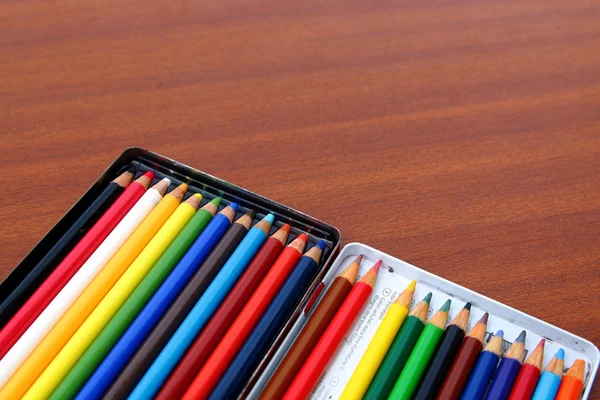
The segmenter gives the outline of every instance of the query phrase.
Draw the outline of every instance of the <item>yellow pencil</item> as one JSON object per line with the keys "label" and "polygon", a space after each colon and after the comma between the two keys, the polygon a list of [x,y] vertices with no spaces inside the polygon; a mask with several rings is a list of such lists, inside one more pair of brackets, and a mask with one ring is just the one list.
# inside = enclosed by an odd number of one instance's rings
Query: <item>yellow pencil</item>
{"label": "yellow pencil", "polygon": [[[177,188],[161,200],[83,292],[35,349],[3,388],[0,398],[14,399],[22,397],[84,321],[91,313],[104,296],[116,282],[178,206],[184,194]],[[170,181],[164,180],[154,186],[159,192],[164,193],[168,186]],[[184,192],[188,188],[184,185]],[[158,187],[162,184],[166,187]]]}
{"label": "yellow pencil", "polygon": [[192,217],[199,206],[202,198],[201,194],[195,194],[178,207],[108,293],[35,382],[23,398],[28,399],[34,399],[47,398],[54,390],[93,341],[115,314],[144,277]]}
{"label": "yellow pencil", "polygon": [[340,400],[358,400],[362,399],[386,354],[396,335],[408,314],[410,306],[414,293],[416,285],[416,281],[412,280],[408,286],[397,298],[390,306],[368,347],[355,370],[343,392]]}

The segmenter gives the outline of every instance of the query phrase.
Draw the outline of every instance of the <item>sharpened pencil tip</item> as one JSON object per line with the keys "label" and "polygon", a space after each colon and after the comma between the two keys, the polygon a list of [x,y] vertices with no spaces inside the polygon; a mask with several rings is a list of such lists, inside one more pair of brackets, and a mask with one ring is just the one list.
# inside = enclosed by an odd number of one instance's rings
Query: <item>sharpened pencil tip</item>
{"label": "sharpened pencil tip", "polygon": [[296,239],[299,239],[306,242],[308,241],[308,235],[305,233],[303,233],[299,235]]}
{"label": "sharpened pencil tip", "polygon": [[151,171],[149,171],[145,173],[142,175],[150,179],[151,181],[154,177],[154,173]]}
{"label": "sharpened pencil tip", "polygon": [[465,304],[464,309],[469,310],[470,312],[471,308],[471,303],[469,302]]}
{"label": "sharpened pencil tip", "polygon": [[487,312],[481,317],[480,322],[487,324],[488,322],[489,315]]}
{"label": "sharpened pencil tip", "polygon": [[537,346],[535,347],[543,347],[545,344],[545,339],[541,339]]}
{"label": "sharpened pencil tip", "polygon": [[449,311],[450,305],[451,305],[451,301],[449,298],[443,305],[440,309],[440,311],[446,312]]}
{"label": "sharpened pencil tip", "polygon": [[320,240],[316,245],[321,251],[325,251],[324,250],[326,246],[326,244],[324,240]]}
{"label": "sharpened pencil tip", "polygon": [[233,211],[237,213],[239,208],[239,205],[237,203],[233,203],[233,202],[228,205],[228,206],[233,209]]}
{"label": "sharpened pencil tip", "polygon": [[555,355],[555,357],[559,360],[564,360],[565,353],[564,349],[560,348]]}
{"label": "sharpened pencil tip", "polygon": [[503,330],[498,330],[495,335],[496,336],[503,337],[504,335],[504,334]]}
{"label": "sharpened pencil tip", "polygon": [[412,280],[407,287],[406,290],[410,290],[414,291],[416,287],[416,280]]}
{"label": "sharpened pencil tip", "polygon": [[432,292],[429,292],[423,299],[423,301],[427,303],[428,304],[430,304],[432,297]]}
{"label": "sharpened pencil tip", "polygon": [[525,343],[526,335],[526,331],[523,330],[519,335],[516,340],[516,342],[523,343]]}
{"label": "sharpened pencil tip", "polygon": [[291,229],[290,225],[289,224],[285,224],[279,229],[282,231],[287,232],[289,233]]}
{"label": "sharpened pencil tip", "polygon": [[210,201],[210,203],[211,203],[218,207],[219,206],[221,202],[221,198],[219,197],[217,197]]}
{"label": "sharpened pencil tip", "polygon": [[263,220],[267,221],[268,222],[272,225],[274,222],[275,218],[273,214],[270,213],[266,216],[265,216]]}
{"label": "sharpened pencil tip", "polygon": [[371,269],[375,272],[378,273],[382,264],[382,260],[378,260],[376,264],[375,263]]}
{"label": "sharpened pencil tip", "polygon": [[360,265],[364,257],[361,253],[359,256],[358,255],[354,261],[356,263],[359,265]]}

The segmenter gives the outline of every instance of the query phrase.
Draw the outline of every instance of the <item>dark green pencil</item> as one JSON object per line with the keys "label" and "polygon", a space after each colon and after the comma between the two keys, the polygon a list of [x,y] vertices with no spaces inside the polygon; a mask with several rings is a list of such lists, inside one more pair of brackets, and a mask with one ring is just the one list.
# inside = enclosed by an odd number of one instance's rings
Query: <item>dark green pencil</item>
{"label": "dark green pencil", "polygon": [[220,203],[221,198],[215,198],[196,213],[153,267],[86,351],[51,395],[50,399],[68,399],[74,397],[114,345],[155,292],[214,216]]}
{"label": "dark green pencil", "polygon": [[426,319],[429,309],[429,305],[433,294],[430,291],[425,297],[412,311],[395,338],[368,389],[363,400],[372,400],[387,399],[404,366],[424,328]]}

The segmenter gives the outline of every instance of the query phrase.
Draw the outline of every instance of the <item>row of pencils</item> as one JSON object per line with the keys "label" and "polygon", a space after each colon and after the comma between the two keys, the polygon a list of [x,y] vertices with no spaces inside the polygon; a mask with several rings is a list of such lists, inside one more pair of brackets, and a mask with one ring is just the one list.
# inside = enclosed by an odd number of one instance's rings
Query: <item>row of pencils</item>
{"label": "row of pencils", "polygon": [[[305,233],[293,237],[290,225],[277,225],[272,213],[257,221],[253,209],[241,214],[237,203],[222,205],[219,197],[204,203],[201,193],[190,194],[185,183],[172,189],[168,177],[155,181],[152,171],[135,178],[134,170],[124,172],[106,187],[0,305],[0,399],[212,399],[234,399],[242,393],[318,273],[326,245],[323,240],[311,246]],[[583,387],[585,363],[578,359],[563,378],[564,352],[560,349],[542,374],[543,340],[523,364],[525,336],[523,331],[502,358],[502,332],[497,332],[483,349],[488,317],[486,313],[467,335],[471,304],[467,304],[447,326],[450,299],[426,322],[432,296],[428,294],[410,311],[417,282],[412,281],[390,306],[342,395],[343,399],[543,399],[577,400]],[[370,298],[383,262],[379,261],[358,279],[363,256],[359,256],[332,281],[260,395],[261,400],[303,400],[308,398]]]}
{"label": "row of pencils", "polygon": [[[446,327],[451,300],[447,300],[441,308],[426,322],[433,293],[428,294],[409,312],[417,282],[412,281],[390,306],[341,395],[342,400],[370,400],[387,399],[394,400],[427,399],[450,400],[456,399],[473,400],[523,400],[532,398],[536,400],[577,400],[583,388],[585,365],[584,360],[576,360],[563,379],[564,350],[560,349],[542,374],[544,339],[523,364],[526,332],[522,332],[502,358],[503,331],[496,332],[484,349],[486,330],[489,316],[486,312],[466,335],[472,304],[467,304]],[[370,296],[381,261],[377,262],[353,287],[353,282],[363,257],[359,256],[334,281],[260,395],[260,400],[302,400],[308,398]],[[198,398],[207,392],[196,392]]]}
{"label": "row of pencils", "polygon": [[287,223],[275,228],[275,218],[271,213],[256,222],[253,209],[239,216],[236,202],[221,207],[221,198],[215,198],[203,204],[201,193],[190,194],[185,183],[169,191],[172,182],[167,178],[155,181],[153,172],[147,172],[135,179],[134,170],[124,172],[105,188],[88,208],[0,305],[4,325],[0,333],[0,399],[137,399],[194,397],[194,388],[206,368],[212,371],[209,398],[232,398],[241,392],[316,276],[326,245],[323,240],[310,247],[307,234],[302,233],[291,239],[292,229]]}

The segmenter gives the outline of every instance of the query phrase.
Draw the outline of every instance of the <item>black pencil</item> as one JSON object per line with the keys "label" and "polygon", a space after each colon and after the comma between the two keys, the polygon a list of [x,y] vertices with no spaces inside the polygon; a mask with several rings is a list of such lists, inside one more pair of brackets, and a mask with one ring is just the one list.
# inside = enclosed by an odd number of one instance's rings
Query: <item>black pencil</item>
{"label": "black pencil", "polygon": [[412,400],[434,400],[441,387],[465,336],[466,329],[470,314],[471,304],[467,303],[448,326],[441,339],[437,349],[416,393]]}
{"label": "black pencil", "polygon": [[15,289],[11,292],[5,291],[0,294],[0,329],[8,322],[31,295],[41,284],[58,264],[71,250],[83,236],[87,230],[97,221],[132,181],[134,176],[133,170],[127,170],[111,182],[107,186],[92,203],[72,224],[65,234],[48,250],[38,263],[29,270],[26,275],[13,273],[6,278],[4,284],[9,286],[16,285]]}

